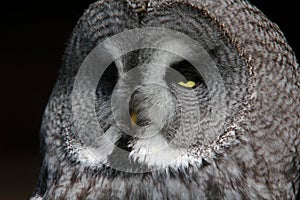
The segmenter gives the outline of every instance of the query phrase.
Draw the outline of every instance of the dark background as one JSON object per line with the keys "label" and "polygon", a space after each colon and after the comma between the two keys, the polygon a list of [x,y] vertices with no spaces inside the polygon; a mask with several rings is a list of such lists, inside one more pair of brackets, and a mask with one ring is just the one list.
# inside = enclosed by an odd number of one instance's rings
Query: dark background
{"label": "dark background", "polygon": [[[77,20],[92,1],[93,0],[82,0],[81,2],[62,0],[63,1],[45,0],[37,2],[30,0],[24,1],[1,2],[0,9],[0,25],[1,29],[0,34],[1,97],[1,115],[0,165],[0,200],[13,199],[28,199],[34,188],[38,175],[40,159],[39,154],[39,139],[38,135],[42,114],[53,85],[55,81],[58,68],[61,66],[61,60],[68,39]],[[299,58],[300,52],[300,28],[299,24],[300,16],[296,2],[267,0],[253,0],[252,2],[266,14],[273,22],[277,23],[285,34],[287,39]]]}

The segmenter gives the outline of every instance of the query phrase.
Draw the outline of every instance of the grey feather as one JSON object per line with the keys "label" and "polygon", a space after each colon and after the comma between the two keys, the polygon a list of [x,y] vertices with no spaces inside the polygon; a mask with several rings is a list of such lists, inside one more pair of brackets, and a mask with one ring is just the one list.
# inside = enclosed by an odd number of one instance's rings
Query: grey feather
{"label": "grey feather", "polygon": [[[136,0],[101,0],[92,4],[84,13],[75,27],[65,54],[64,64],[46,108],[41,127],[41,148],[43,159],[37,186],[31,199],[295,199],[299,191],[300,145],[300,70],[295,55],[278,26],[270,21],[265,15],[246,0],[161,0],[140,1]],[[110,133],[114,146],[106,146],[93,134],[82,137],[76,130],[71,106],[71,95],[76,75],[82,62],[93,49],[107,38],[127,30],[146,27],[163,27],[183,33],[200,43],[213,59],[222,77],[226,91],[208,90],[207,85],[201,84],[191,92],[173,83],[168,90],[153,86],[142,85],[132,97],[131,107],[138,112],[138,122],[148,124],[133,136],[126,135],[116,125],[112,116],[110,75],[114,73],[118,79],[132,68],[139,66],[142,70],[140,77],[142,84],[148,81],[161,82],[168,68],[156,66],[154,61],[168,59],[166,63],[170,61],[177,62],[179,58],[166,51],[145,49],[131,52],[118,59],[119,65],[100,80],[97,91],[98,101],[95,108],[99,122],[105,133]],[[179,160],[177,164],[165,166],[159,157],[139,157],[136,153],[146,146],[161,146],[158,141],[166,141],[176,152],[179,148],[183,153],[183,157],[188,159]],[[212,105],[211,94],[224,95],[227,109],[224,126],[220,126],[211,119]],[[96,145],[100,150],[104,163],[94,166],[79,156],[81,149]],[[135,168],[148,169],[146,173],[134,173],[119,171],[105,164],[121,165],[125,163]],[[160,124],[164,127],[155,139],[141,139],[141,136],[151,135],[157,129],[151,124]],[[120,154],[116,147],[124,149],[124,160],[118,159]],[[125,89],[116,91],[117,95],[121,96],[129,92]],[[166,108],[163,113],[155,105]],[[151,170],[153,166],[161,166],[159,170]]]}

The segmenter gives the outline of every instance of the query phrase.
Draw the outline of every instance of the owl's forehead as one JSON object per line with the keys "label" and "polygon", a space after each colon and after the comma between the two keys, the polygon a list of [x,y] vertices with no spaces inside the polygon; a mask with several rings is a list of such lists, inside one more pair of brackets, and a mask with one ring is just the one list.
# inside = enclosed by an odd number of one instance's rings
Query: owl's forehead
{"label": "owl's forehead", "polygon": [[[175,62],[181,61],[185,58],[188,59],[193,56],[197,56],[194,53],[197,47],[192,47],[195,45],[191,44],[195,41],[188,41],[181,38],[177,38],[170,35],[160,37],[158,32],[155,37],[149,38],[141,38],[137,43],[144,43],[144,45],[140,45],[143,47],[137,47],[137,49],[130,49],[128,43],[123,40],[119,40],[118,42],[108,43],[105,44],[105,48],[107,52],[109,52],[111,56],[115,58],[132,59],[132,58],[139,59],[143,62],[146,60],[149,62],[153,62],[164,65],[170,65]],[[126,41],[132,41],[132,36],[128,34],[124,37],[128,37]],[[200,53],[199,48],[197,53]],[[124,50],[126,53],[124,54]]]}

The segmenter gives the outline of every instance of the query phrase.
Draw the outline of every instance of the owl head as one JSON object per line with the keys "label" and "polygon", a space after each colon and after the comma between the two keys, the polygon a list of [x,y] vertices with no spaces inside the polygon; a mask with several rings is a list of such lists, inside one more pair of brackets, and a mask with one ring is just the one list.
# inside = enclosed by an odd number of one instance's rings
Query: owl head
{"label": "owl head", "polygon": [[271,22],[257,9],[247,1],[203,1],[187,0],[141,1],[101,0],[91,5],[84,13],[75,27],[65,54],[64,63],[46,109],[41,128],[42,147],[44,159],[38,187],[35,193],[40,196],[66,199],[81,198],[158,199],[203,199],[216,198],[233,199],[254,198],[271,199],[284,197],[289,198],[295,197],[298,185],[300,127],[299,118],[299,67],[295,57],[277,25]]}

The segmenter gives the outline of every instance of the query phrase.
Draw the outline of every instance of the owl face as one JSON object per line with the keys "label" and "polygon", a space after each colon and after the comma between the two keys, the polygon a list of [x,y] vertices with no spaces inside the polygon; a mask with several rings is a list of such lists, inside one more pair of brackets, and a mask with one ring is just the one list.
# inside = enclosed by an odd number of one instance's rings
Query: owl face
{"label": "owl face", "polygon": [[244,109],[241,100],[247,96],[246,90],[247,72],[244,60],[240,58],[238,50],[226,39],[217,26],[212,23],[204,14],[186,5],[177,4],[175,9],[166,9],[164,18],[177,14],[185,16],[185,20],[177,22],[161,19],[157,12],[149,13],[141,18],[143,27],[126,31],[107,39],[92,50],[81,66],[75,80],[75,86],[72,93],[73,117],[77,131],[76,137],[70,142],[73,146],[82,145],[79,155],[85,155],[88,166],[93,165],[99,166],[106,165],[118,170],[134,172],[151,171],[172,166],[184,168],[190,164],[200,167],[204,162],[211,162],[215,156],[215,151],[222,152],[223,146],[229,147],[238,143],[232,130],[234,121],[239,119],[239,115]]}
{"label": "owl face", "polygon": [[38,185],[33,195],[35,199],[218,199],[297,199],[296,194],[299,188],[299,149],[300,144],[299,107],[299,66],[293,53],[277,26],[271,22],[257,9],[246,1],[222,0],[173,0],[151,1],[129,0],[101,0],[91,5],[85,12],[76,25],[66,52],[64,64],[46,108],[41,129],[43,160]]}

